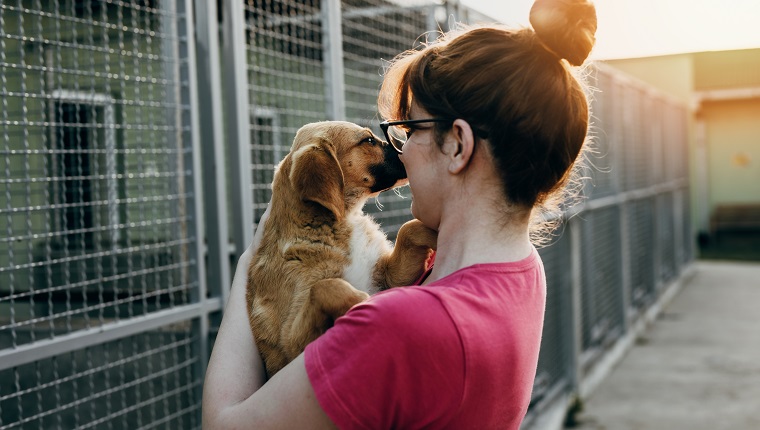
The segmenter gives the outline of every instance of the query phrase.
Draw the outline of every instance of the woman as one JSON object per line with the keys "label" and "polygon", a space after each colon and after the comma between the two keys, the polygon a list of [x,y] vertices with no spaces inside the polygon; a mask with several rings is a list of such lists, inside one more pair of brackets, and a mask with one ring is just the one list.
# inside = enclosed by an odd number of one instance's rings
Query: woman
{"label": "woman", "polygon": [[245,306],[245,269],[259,239],[241,257],[229,301],[209,365],[204,393],[204,428],[518,428],[526,412],[537,365],[546,293],[543,265],[530,239],[531,220],[564,189],[586,137],[589,116],[587,99],[570,66],[583,64],[593,45],[596,26],[595,8],[586,0],[538,0],[531,11],[532,29],[476,28],[450,35],[422,49],[402,54],[392,62],[381,87],[379,106],[387,139],[399,149],[409,177],[413,215],[439,233],[435,264],[419,285],[386,291],[353,308],[294,361],[267,382],[248,324]]}

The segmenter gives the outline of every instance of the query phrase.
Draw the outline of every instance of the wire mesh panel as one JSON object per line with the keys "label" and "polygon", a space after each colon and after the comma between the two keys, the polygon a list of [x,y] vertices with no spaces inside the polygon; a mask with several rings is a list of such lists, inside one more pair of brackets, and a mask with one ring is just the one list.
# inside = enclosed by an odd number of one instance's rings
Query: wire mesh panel
{"label": "wire mesh panel", "polygon": [[673,106],[670,118],[672,118],[671,127],[668,127],[668,134],[674,142],[678,143],[675,145],[678,149],[674,151],[673,165],[675,166],[674,170],[676,177],[688,181],[689,177],[689,158],[690,156],[688,130],[689,130],[688,118],[689,112],[687,108],[680,106]]}
{"label": "wire mesh panel", "polygon": [[690,215],[691,210],[690,196],[688,184],[689,178],[689,150],[687,117],[688,111],[683,107],[669,104],[667,112],[667,123],[671,125],[665,128],[666,155],[667,165],[673,167],[666,170],[666,179],[683,180],[684,186],[675,192],[676,199],[674,216],[676,220],[675,228],[681,228],[681,234],[676,236],[681,238],[682,243],[676,243],[677,260],[676,265],[681,268],[694,259],[694,239],[691,232],[692,225]]}
{"label": "wire mesh panel", "polygon": [[343,0],[342,5],[343,56],[345,69],[346,111],[347,119],[379,130],[376,123],[380,120],[377,115],[377,98],[385,64],[397,55],[418,45],[416,42],[425,40],[424,32],[428,31],[430,4],[421,4],[415,6],[379,0]]}
{"label": "wire mesh panel", "polygon": [[590,93],[591,102],[590,135],[585,156],[587,165],[585,170],[589,180],[585,182],[584,194],[591,199],[611,195],[616,192],[615,169],[615,153],[613,149],[615,143],[616,132],[615,128],[619,120],[616,116],[616,88],[613,84],[613,76],[609,73],[602,70],[594,69],[587,79],[587,85],[591,88]]}
{"label": "wire mesh panel", "polygon": [[660,260],[658,278],[664,286],[676,276],[675,234],[674,205],[673,192],[662,194],[657,196],[657,235],[658,247],[660,250]]}
{"label": "wire mesh panel", "polygon": [[60,355],[50,357],[12,369],[0,370],[0,429],[30,428],[60,429],[115,428],[131,429],[142,428],[200,428],[199,415],[200,403],[195,392],[201,383],[200,375],[195,370],[199,358],[194,348],[198,334],[191,331],[191,324],[183,323]]}
{"label": "wire mesh panel", "polygon": [[1,306],[12,309],[11,316],[0,328],[11,331],[14,345],[35,340],[33,335],[20,340],[21,331],[47,331],[42,337],[54,336],[53,328],[102,325],[104,319],[127,318],[187,302],[189,290],[194,289],[186,248],[192,240],[187,229],[188,216],[184,207],[188,194],[184,182],[181,114],[188,108],[175,98],[182,84],[176,59],[167,49],[180,43],[174,32],[176,16],[170,16],[152,7],[134,5],[67,2],[40,4],[36,10],[3,5],[3,90],[2,123],[4,174],[0,208],[4,238],[0,240]]}
{"label": "wire mesh panel", "polygon": [[649,156],[648,161],[648,175],[643,184],[647,186],[662,183],[665,179],[664,173],[666,157],[666,148],[663,141],[664,130],[663,129],[663,118],[666,113],[663,100],[660,98],[651,94],[647,94],[641,101],[643,112],[640,126],[643,132],[642,141],[644,147],[640,149]]}
{"label": "wire mesh panel", "polygon": [[582,254],[581,278],[582,282],[582,327],[583,337],[582,350],[591,351],[601,347],[605,347],[617,337],[621,335],[624,322],[624,314],[622,306],[620,235],[620,207],[612,206],[587,212],[582,215],[582,240],[580,247]]}
{"label": "wire mesh panel", "polygon": [[271,197],[271,183],[275,165],[287,154],[297,130],[304,124],[327,119],[321,15],[320,0],[248,0],[245,4],[246,31],[250,101],[252,105],[250,111],[253,208],[255,222],[259,219]]}
{"label": "wire mesh panel", "polygon": [[644,121],[645,105],[641,100],[646,100],[645,95],[639,88],[629,83],[623,86],[621,105],[622,113],[622,144],[623,160],[622,167],[624,190],[633,190],[643,188],[650,184],[651,180],[652,153],[650,148],[650,144],[646,139],[648,127]]}
{"label": "wire mesh panel", "polygon": [[[71,422],[96,427],[116,416],[121,403],[107,409],[92,401],[104,383],[96,368],[112,375],[106,393],[127,382],[124,370],[114,374],[101,357],[102,347],[80,350],[65,341],[98,332],[108,339],[109,327],[161,311],[173,310],[197,299],[199,287],[193,209],[194,199],[190,115],[187,24],[192,15],[184,12],[184,3],[139,0],[112,2],[68,0],[19,0],[0,4],[0,200],[0,353],[5,357],[22,347],[13,359],[27,364],[13,368],[1,362],[2,428],[66,426]],[[168,374],[169,361],[156,360],[147,367],[134,366],[134,380]],[[116,361],[138,360],[142,350],[123,346]],[[166,406],[152,417],[160,420],[180,411]],[[73,352],[50,358],[50,344]],[[127,407],[143,408],[129,399]]]}
{"label": "wire mesh panel", "polygon": [[571,308],[572,293],[571,242],[569,234],[564,233],[559,235],[553,242],[539,250],[545,269],[547,284],[547,298],[537,375],[534,383],[532,404],[543,400],[551,391],[570,382],[573,350],[572,340],[573,336]]}
{"label": "wire mesh panel", "polygon": [[688,163],[688,149],[686,117],[684,109],[678,106],[670,104],[663,107],[663,121],[667,124],[663,128],[663,146],[665,165],[665,180],[683,179],[687,179],[688,173],[687,169]]}
{"label": "wire mesh panel", "polygon": [[691,218],[689,215],[691,208],[691,203],[690,194],[688,188],[679,190],[680,195],[681,211],[682,216],[680,220],[681,222],[682,235],[681,237],[683,242],[675,245],[681,249],[681,260],[678,261],[679,267],[683,267],[695,259],[694,250],[695,252],[694,239],[692,235],[692,225]]}
{"label": "wire mesh panel", "polygon": [[628,268],[630,281],[630,306],[640,310],[651,304],[656,295],[655,286],[655,248],[657,244],[655,241],[654,202],[652,198],[630,201],[625,207],[627,211],[627,225],[629,240],[629,264]]}
{"label": "wire mesh panel", "polygon": [[[498,21],[486,14],[480,12],[476,10],[465,7],[462,7],[460,2],[458,12],[460,13],[458,19],[462,22],[472,25],[489,25],[494,23],[498,23]],[[437,21],[440,23],[449,18],[448,17],[438,16],[439,12],[436,12]]]}
{"label": "wire mesh panel", "polygon": [[[348,120],[372,128],[375,133],[381,136],[378,124],[380,120],[377,113],[377,101],[384,65],[398,54],[414,47],[415,43],[427,30],[431,5],[423,4],[416,6],[398,4],[380,0],[343,0],[342,5],[343,54],[345,70],[345,89],[346,115]],[[394,192],[385,192],[379,196],[377,205],[371,203],[364,207],[366,211],[373,214],[386,232],[394,236],[401,224],[411,218],[409,192],[406,186]]]}

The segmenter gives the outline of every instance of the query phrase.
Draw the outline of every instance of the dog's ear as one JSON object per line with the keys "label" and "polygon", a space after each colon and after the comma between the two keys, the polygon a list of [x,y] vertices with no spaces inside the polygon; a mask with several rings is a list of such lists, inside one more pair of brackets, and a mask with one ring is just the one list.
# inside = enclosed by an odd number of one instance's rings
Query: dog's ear
{"label": "dog's ear", "polygon": [[333,146],[321,138],[318,143],[310,143],[300,148],[293,153],[290,175],[291,184],[303,200],[314,202],[328,209],[339,219],[345,217],[344,180],[343,173],[341,169]]}

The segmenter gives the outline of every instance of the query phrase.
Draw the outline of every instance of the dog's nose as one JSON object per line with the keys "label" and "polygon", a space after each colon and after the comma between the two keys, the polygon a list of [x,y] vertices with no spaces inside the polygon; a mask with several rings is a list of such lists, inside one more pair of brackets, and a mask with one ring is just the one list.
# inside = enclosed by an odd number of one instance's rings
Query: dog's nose
{"label": "dog's nose", "polygon": [[392,145],[385,145],[383,148],[384,158],[382,163],[371,167],[371,174],[375,179],[375,183],[371,188],[371,192],[376,192],[383,191],[398,185],[399,182],[407,178],[407,174],[404,165],[399,157],[399,154]]}

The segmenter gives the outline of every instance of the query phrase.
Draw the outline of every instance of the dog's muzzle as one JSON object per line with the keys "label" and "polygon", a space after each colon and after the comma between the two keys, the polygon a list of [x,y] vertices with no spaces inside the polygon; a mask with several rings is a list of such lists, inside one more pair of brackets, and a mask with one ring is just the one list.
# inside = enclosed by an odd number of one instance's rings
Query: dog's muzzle
{"label": "dog's muzzle", "polygon": [[375,183],[370,189],[372,193],[384,191],[388,189],[393,188],[401,181],[407,178],[407,174],[403,164],[400,159],[398,152],[394,149],[392,145],[386,143],[383,147],[384,162],[380,164],[375,165],[370,168],[370,173],[375,179]]}

